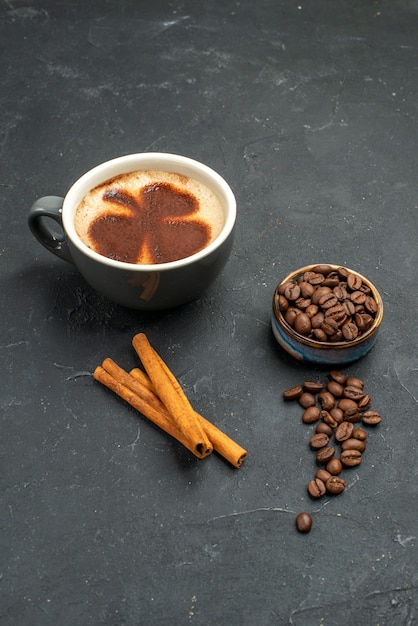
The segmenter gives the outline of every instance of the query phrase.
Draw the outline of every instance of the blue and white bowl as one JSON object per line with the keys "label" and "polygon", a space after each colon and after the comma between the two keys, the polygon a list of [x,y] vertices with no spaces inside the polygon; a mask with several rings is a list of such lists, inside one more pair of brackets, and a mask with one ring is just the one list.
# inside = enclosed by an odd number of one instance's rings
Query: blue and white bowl
{"label": "blue and white bowl", "polygon": [[[278,291],[281,284],[296,279],[305,272],[312,271],[316,264],[299,269],[289,274],[279,283],[274,292],[272,304],[272,328],[274,336],[281,347],[289,354],[298,360],[314,364],[327,366],[346,365],[359,359],[369,352],[376,342],[378,330],[382,321],[384,308],[382,299],[376,287],[367,279],[356,271],[349,269],[349,272],[360,277],[363,282],[370,287],[372,294],[378,305],[378,309],[372,326],[364,333],[352,341],[330,342],[323,342],[306,337],[296,332],[286,321],[278,306]],[[334,271],[342,266],[328,264]]]}

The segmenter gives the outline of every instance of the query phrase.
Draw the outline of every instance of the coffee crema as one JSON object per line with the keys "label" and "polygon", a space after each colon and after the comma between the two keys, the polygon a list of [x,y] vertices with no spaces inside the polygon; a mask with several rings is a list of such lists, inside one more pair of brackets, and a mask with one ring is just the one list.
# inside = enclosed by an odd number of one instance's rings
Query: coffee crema
{"label": "coffee crema", "polygon": [[78,206],[75,216],[75,229],[82,241],[92,250],[111,259],[134,264],[158,264],[171,262],[188,257],[204,249],[221,233],[225,219],[224,210],[218,198],[207,186],[192,178],[177,173],[152,170],[138,170],[133,172],[122,174],[106,181],[89,191]]}

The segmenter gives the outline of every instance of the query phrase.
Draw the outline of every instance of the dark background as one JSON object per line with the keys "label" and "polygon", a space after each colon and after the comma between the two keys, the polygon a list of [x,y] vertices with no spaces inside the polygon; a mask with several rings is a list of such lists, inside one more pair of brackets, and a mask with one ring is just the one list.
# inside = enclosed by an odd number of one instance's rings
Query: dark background
{"label": "dark background", "polygon": [[[0,458],[1,462],[0,623],[7,625],[182,625],[409,626],[418,623],[417,303],[418,1],[352,0],[128,1],[0,0],[0,305],[1,309]],[[91,290],[72,266],[53,257],[34,240],[26,225],[27,210],[39,195],[62,195],[83,172],[108,158],[139,151],[177,152],[204,162],[224,176],[235,192],[239,209],[234,251],[220,278],[204,296],[186,307],[147,315],[118,307]],[[281,391],[306,379],[325,380],[327,371],[300,363],[285,355],[274,341],[270,325],[271,298],[281,277],[307,263],[333,262],[358,270],[375,283],[384,298],[385,314],[377,345],[368,356],[344,370],[362,378],[384,422],[371,431],[363,465],[345,473],[348,489],[340,496],[311,502],[305,488],[315,469],[307,441],[312,430],[301,423],[299,406],[282,403]],[[130,338],[142,330],[179,378],[195,407],[249,449],[248,458],[237,471],[215,455],[200,462],[92,380],[91,372],[108,355],[127,369],[137,365]],[[294,518],[301,509],[312,512],[314,523],[310,535],[296,533]]]}

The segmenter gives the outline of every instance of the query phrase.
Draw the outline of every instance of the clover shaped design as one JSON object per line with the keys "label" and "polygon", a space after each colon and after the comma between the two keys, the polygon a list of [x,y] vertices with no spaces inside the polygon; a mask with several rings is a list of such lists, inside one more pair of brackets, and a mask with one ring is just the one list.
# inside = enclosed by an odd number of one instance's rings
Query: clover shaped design
{"label": "clover shaped design", "polygon": [[[129,263],[161,264],[187,257],[199,251],[210,242],[210,226],[198,218],[199,203],[193,195],[179,189],[168,183],[152,183],[141,188],[136,196],[117,187],[104,192],[102,199],[115,207],[114,212],[110,209],[91,224],[89,231],[99,253],[112,259]],[[120,212],[121,206],[127,210]]]}

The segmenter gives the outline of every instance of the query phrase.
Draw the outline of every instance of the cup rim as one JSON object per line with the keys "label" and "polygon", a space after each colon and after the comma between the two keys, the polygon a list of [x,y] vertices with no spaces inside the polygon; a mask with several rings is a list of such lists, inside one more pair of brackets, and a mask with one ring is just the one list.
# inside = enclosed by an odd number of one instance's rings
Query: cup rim
{"label": "cup rim", "polygon": [[378,311],[371,327],[364,333],[352,341],[328,342],[322,342],[318,340],[308,338],[295,331],[286,321],[276,302],[276,294],[280,286],[284,283],[294,279],[305,272],[310,271],[317,265],[324,265],[323,262],[305,266],[291,272],[279,282],[274,291],[272,304],[273,314],[277,322],[283,330],[288,336],[309,347],[320,350],[338,350],[349,349],[359,345],[366,341],[377,332],[383,317],[384,307],[382,298],[379,292],[372,282],[357,271],[349,268],[345,266],[327,263],[334,271],[343,266],[349,272],[358,276],[369,286],[378,305]]}
{"label": "cup rim", "polygon": [[[204,259],[221,246],[231,233],[235,225],[237,209],[235,196],[231,188],[224,178],[210,167],[194,159],[177,154],[161,152],[144,152],[124,155],[111,159],[95,166],[86,172],[75,181],[65,195],[62,208],[62,220],[65,233],[74,246],[91,259],[104,265],[117,269],[146,272],[162,272],[187,266]],[[174,172],[194,178],[209,187],[217,195],[225,209],[225,220],[222,230],[214,240],[206,247],[190,256],[170,262],[157,264],[137,264],[114,260],[98,253],[87,246],[79,237],[74,226],[74,214],[80,202],[89,190],[115,176],[141,169],[153,169]]]}

